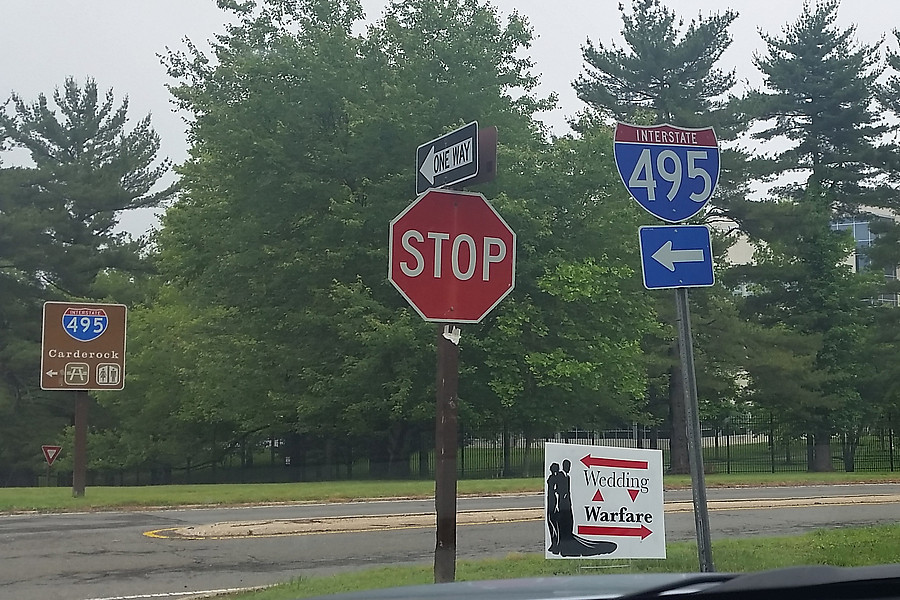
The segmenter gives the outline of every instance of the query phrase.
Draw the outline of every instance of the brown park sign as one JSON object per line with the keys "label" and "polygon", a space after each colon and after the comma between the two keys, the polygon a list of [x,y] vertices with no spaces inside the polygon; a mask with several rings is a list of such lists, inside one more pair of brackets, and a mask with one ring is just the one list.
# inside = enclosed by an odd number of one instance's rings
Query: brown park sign
{"label": "brown park sign", "polygon": [[42,333],[41,388],[45,390],[119,390],[124,388],[125,367],[126,309],[125,305],[69,302],[45,302],[44,308]]}

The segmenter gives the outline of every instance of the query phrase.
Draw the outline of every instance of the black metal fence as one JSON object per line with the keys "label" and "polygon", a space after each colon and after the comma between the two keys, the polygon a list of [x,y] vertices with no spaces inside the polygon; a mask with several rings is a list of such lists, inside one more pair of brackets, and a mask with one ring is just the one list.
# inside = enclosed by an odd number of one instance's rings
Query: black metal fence
{"label": "black metal fence", "polygon": [[[753,419],[749,417],[720,426],[701,424],[704,466],[707,473],[727,473],[798,472],[807,471],[812,461],[813,436],[805,434],[789,434],[781,431],[774,418]],[[835,434],[830,441],[832,466],[835,471],[893,471],[900,467],[896,462],[894,429],[888,425],[883,427],[865,428],[855,433]],[[609,430],[596,433],[576,431],[547,440],[635,448],[655,447],[662,450],[664,466],[668,471],[671,465],[669,433],[663,431],[654,437],[647,428],[636,426],[630,429]]]}
{"label": "black metal fence", "polygon": [[[249,483],[391,478],[433,479],[435,467],[433,441],[423,434],[417,447],[391,471],[386,471],[383,464],[376,465],[361,451],[348,452],[341,463],[329,461],[326,453],[307,452],[301,461],[283,455],[283,448],[271,446],[259,449],[259,457],[246,467],[239,458],[230,455],[216,464],[190,468],[172,466],[123,472],[88,472],[88,485],[135,485],[181,483]],[[636,448],[659,448],[663,453],[664,469],[671,468],[670,441],[668,431],[633,425],[625,428],[597,431],[572,430],[547,438],[531,438],[518,434],[473,432],[461,427],[457,458],[459,478],[466,479],[532,477],[544,476],[544,441]],[[813,456],[812,436],[791,431],[772,416],[747,415],[718,424],[702,423],[704,466],[707,473],[808,472]],[[889,419],[882,424],[832,436],[830,446],[833,469],[837,471],[872,471],[885,472],[900,470],[900,457],[895,456],[895,431]],[[55,473],[49,485],[71,485],[71,473]],[[47,485],[47,477],[34,473],[29,483],[15,483],[11,485]]]}
{"label": "black metal fence", "polygon": [[[544,442],[548,441],[633,448],[659,448],[663,454],[664,469],[670,470],[671,462],[669,432],[635,424],[626,428],[597,431],[572,430],[547,438],[532,438],[519,434],[488,434],[469,431],[461,427],[457,459],[459,478],[466,479],[533,477],[544,476]],[[813,436],[790,432],[772,415],[747,415],[718,424],[701,424],[705,469],[707,473],[754,473],[801,472],[810,470]],[[882,472],[900,470],[900,457],[895,457],[895,431],[887,420],[882,426],[862,429],[855,434],[839,434],[832,437],[830,445],[833,470],[838,471],[875,471]],[[324,465],[314,461],[306,466],[298,465],[292,477],[296,480],[339,479],[362,479],[378,477],[366,457],[355,458],[352,465]],[[432,441],[423,435],[423,447],[410,454],[404,476],[416,479],[430,479],[434,477],[435,462]],[[269,471],[268,478],[277,474]]]}
{"label": "black metal fence", "polygon": [[[774,417],[757,417],[745,416],[719,425],[701,424],[704,465],[706,473],[724,473],[801,472],[810,470],[814,449],[812,435],[785,432]],[[671,466],[670,442],[669,433],[637,425],[627,428],[599,431],[571,430],[532,444],[519,435],[509,442],[508,460],[504,460],[501,439],[469,438],[459,450],[459,464],[460,478],[541,476],[543,465],[543,441],[549,441],[630,448],[657,448],[663,452],[664,469],[669,470]],[[832,466],[835,471],[870,471],[885,472],[900,469],[895,450],[895,432],[889,421],[880,427],[863,428],[856,432],[837,434],[830,439]]]}

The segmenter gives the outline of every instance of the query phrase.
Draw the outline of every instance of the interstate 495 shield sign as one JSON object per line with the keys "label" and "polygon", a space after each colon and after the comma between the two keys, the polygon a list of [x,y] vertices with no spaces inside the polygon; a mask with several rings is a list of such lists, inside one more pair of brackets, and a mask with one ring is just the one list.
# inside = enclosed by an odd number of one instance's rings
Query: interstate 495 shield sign
{"label": "interstate 495 shield sign", "polygon": [[643,208],[658,218],[671,223],[679,223],[697,214],[711,198],[719,178],[720,162],[718,143],[713,128],[692,129],[675,127],[671,125],[643,126],[618,123],[615,131],[614,152],[618,172],[631,195]]}

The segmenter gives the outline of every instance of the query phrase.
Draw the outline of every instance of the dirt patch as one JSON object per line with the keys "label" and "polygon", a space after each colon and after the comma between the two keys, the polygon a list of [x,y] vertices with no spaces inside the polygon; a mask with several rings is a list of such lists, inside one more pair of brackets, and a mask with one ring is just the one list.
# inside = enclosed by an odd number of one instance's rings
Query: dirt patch
{"label": "dirt patch", "polygon": [[[157,531],[155,537],[190,539],[207,539],[238,538],[252,536],[275,536],[323,533],[341,533],[375,531],[416,528],[427,528],[435,526],[435,515],[431,513],[409,513],[392,515],[325,517],[321,518],[226,522],[207,525],[190,526]],[[503,523],[536,520],[542,518],[543,509],[503,509],[486,511],[462,511],[457,514],[457,523],[461,525]]]}
{"label": "dirt patch", "polygon": [[[434,513],[409,513],[389,515],[325,517],[319,518],[224,522],[206,525],[188,526],[154,531],[144,534],[152,537],[174,539],[225,539],[255,537],[360,532],[419,528],[432,528],[436,526]],[[713,500],[708,502],[709,510],[718,511],[777,508],[790,508],[832,505],[850,505],[900,503],[900,495],[861,495],[859,496],[776,498],[744,500]],[[461,511],[457,513],[457,525],[478,525],[542,520],[545,516],[543,508],[508,509],[477,511]],[[665,513],[693,512],[693,501],[665,503]]]}

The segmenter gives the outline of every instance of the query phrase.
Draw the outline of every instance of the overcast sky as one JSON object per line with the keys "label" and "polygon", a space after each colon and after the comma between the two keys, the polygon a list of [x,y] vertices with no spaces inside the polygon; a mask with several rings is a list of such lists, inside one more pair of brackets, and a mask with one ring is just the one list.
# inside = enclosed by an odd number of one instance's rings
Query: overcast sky
{"label": "overcast sky", "polygon": [[[222,30],[227,16],[216,7],[215,0],[0,0],[0,102],[13,90],[29,100],[41,92],[49,94],[70,75],[81,81],[90,75],[102,89],[113,88],[118,98],[129,95],[131,116],[136,118],[152,112],[154,126],[163,139],[163,153],[178,163],[186,157],[182,117],[173,113],[165,85],[169,80],[157,56],[168,48],[183,49],[182,39],[186,37],[200,44]],[[536,37],[531,53],[542,79],[542,95],[554,90],[560,96],[560,109],[542,117],[558,133],[566,133],[565,118],[582,109],[570,85],[582,70],[581,46],[588,40],[608,42],[620,40],[619,0],[492,0],[504,15],[515,9],[529,19]],[[739,77],[759,81],[751,62],[753,51],[763,48],[757,29],[779,34],[783,26],[796,20],[802,9],[803,0],[665,0],[665,4],[686,19],[730,7],[740,14],[731,29],[734,41],[721,66],[737,69]],[[844,0],[839,12],[839,25],[857,24],[859,40],[873,42],[900,25],[900,0]],[[379,18],[388,0],[361,0],[368,19]],[[151,220],[147,213],[123,218],[129,230],[141,231]]]}

